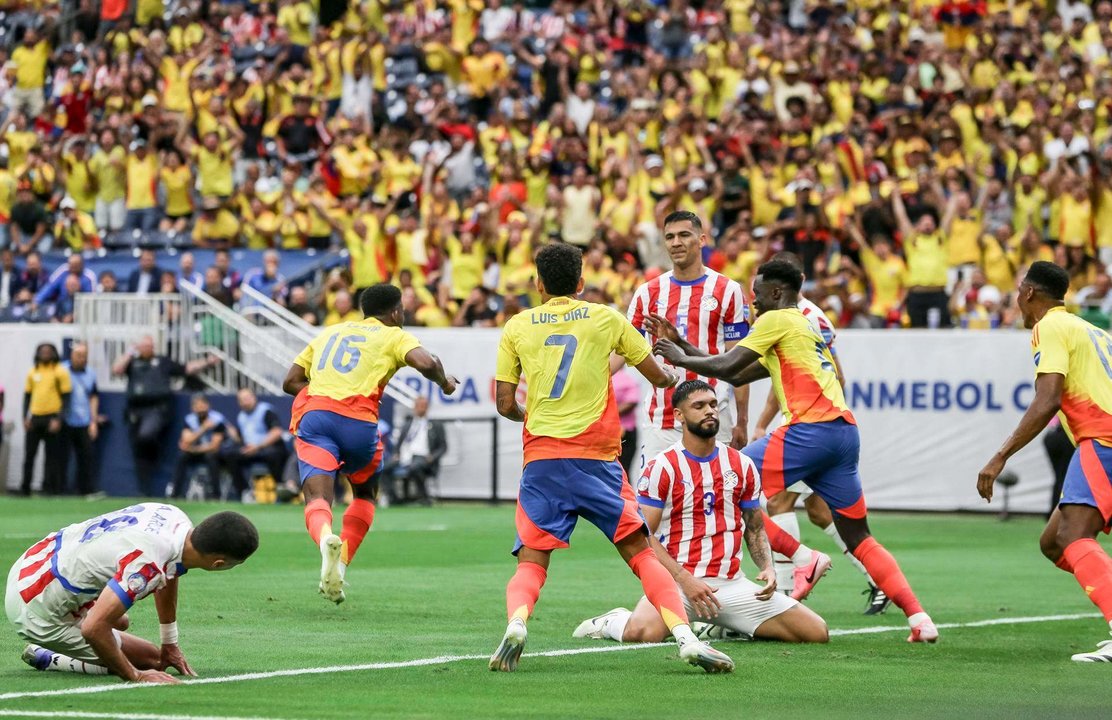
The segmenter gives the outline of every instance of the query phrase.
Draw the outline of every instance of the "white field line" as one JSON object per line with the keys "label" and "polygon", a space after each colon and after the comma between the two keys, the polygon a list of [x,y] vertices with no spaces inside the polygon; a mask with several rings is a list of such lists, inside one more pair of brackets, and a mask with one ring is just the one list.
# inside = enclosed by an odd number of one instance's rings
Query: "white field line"
{"label": "white field line", "polygon": [[[466,655],[450,655],[410,660],[282,670],[239,674],[192,680],[181,683],[189,686],[238,682],[287,677],[429,666],[489,659],[488,655],[470,654]],[[116,683],[41,691],[0,693],[0,701],[27,698],[81,695],[131,690],[141,690],[168,686],[153,684],[131,683]],[[969,628],[1089,619],[1100,617],[1099,613],[1073,614],[991,619],[964,623],[943,623],[936,626],[941,629]],[[674,646],[672,642],[658,643],[595,645],[531,653],[527,653],[524,657],[554,657],[628,651]],[[832,636],[861,635],[908,630],[905,625],[830,630]]]}
{"label": "white field line", "polygon": [[281,720],[273,718],[229,716],[171,715],[140,713],[142,714],[84,712],[80,711],[43,711],[21,710],[0,710],[0,717],[41,718],[71,718],[117,720]]}

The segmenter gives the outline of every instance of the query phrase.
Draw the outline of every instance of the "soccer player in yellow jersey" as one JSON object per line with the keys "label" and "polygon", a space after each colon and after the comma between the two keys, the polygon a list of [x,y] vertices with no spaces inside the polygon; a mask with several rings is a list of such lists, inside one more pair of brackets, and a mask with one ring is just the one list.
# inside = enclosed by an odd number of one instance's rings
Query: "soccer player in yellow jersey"
{"label": "soccer player in yellow jersey", "polygon": [[[552,550],[566,547],[578,518],[583,516],[607,535],[642,583],[645,594],[680,645],[680,658],[709,672],[731,672],[735,666],[729,658],[698,640],[692,631],[675,582],[649,546],[647,525],[620,462],[621,430],[610,374],[610,354],[615,351],[657,387],[670,387],[677,381],[654,360],[649,344],[621,314],[609,307],[576,299],[583,288],[581,250],[561,242],[544,247],[536,256],[537,288],[544,303],[507,321],[499,347],[496,376],[497,411],[509,420],[523,423],[524,467],[521,478],[516,519],[517,539],[513,552],[519,563],[506,591],[509,626],[488,667],[494,671],[514,671],[527,638],[526,624],[545,582]],[[523,377],[528,384],[525,408],[517,400],[518,384]]]}
{"label": "soccer player in yellow jersey", "polygon": [[907,615],[911,631],[908,642],[936,642],[939,631],[923,609],[893,556],[870,534],[859,472],[860,439],[856,422],[838,382],[834,358],[824,340],[798,308],[803,278],[797,267],[782,259],[762,264],[754,281],[755,307],[759,314],[751,332],[728,352],[710,357],[683,339],[665,319],[657,315],[650,316],[651,333],[659,338],[654,351],[676,366],[740,386],[769,376],[786,421],[780,428],[741,450],[760,469],[763,491],[768,498],[803,481],[830,506],[838,533],[851,553],[861,563],[878,587]]}
{"label": "soccer player in yellow jersey", "polygon": [[[1066,270],[1050,262],[1037,261],[1032,264],[1019,288],[1018,303],[1026,327],[1033,329],[1031,342],[1036,376],[1034,398],[1018,426],[979,474],[977,486],[981,496],[991,502],[994,482],[1002,472],[1008,459],[1038,436],[1057,412],[1077,448],[1067,471],[1058,508],[1053,513],[1039,541],[1043,554],[1062,570],[1073,574],[1091,601],[1097,605],[1112,630],[1112,560],[1096,539],[1097,533],[1112,531],[1112,354],[1112,336],[1065,310],[1063,302],[1071,281]],[[1072,655],[1076,662],[1112,662],[1112,639],[1099,642],[1097,651]]]}
{"label": "soccer player in yellow jersey", "polygon": [[[379,405],[385,387],[398,369],[408,365],[438,385],[445,396],[455,393],[457,379],[446,374],[439,359],[423,348],[415,337],[402,329],[401,291],[390,284],[379,284],[362,291],[359,300],[364,319],[336,324],[318,335],[293,362],[283,385],[284,392],[294,396],[290,429],[294,436],[305,503],[305,520],[310,536],[319,545],[322,558],[320,593],[337,604],[345,599],[343,588],[346,569],[373,522],[377,484],[371,480],[381,463],[382,452],[377,425]],[[344,514],[341,535],[334,535],[332,528],[335,478],[341,470],[350,478],[355,498]]]}

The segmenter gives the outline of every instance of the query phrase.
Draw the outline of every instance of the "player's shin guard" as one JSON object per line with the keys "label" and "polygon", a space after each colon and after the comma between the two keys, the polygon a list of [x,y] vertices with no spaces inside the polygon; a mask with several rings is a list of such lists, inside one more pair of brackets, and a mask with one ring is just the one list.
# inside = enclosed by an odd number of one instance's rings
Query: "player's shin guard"
{"label": "player's shin guard", "polygon": [[1089,598],[1101,611],[1107,622],[1112,623],[1112,560],[1095,539],[1086,538],[1074,542],[1065,548],[1064,556],[1073,567],[1075,577]]}
{"label": "player's shin guard", "polygon": [[368,500],[357,498],[352,501],[342,516],[342,528],[340,536],[343,544],[342,548],[341,561],[346,565],[350,563],[373,523],[375,512],[375,505]]}
{"label": "player's shin guard", "polygon": [[675,582],[656,556],[651,548],[647,548],[629,560],[629,565],[634,574],[640,579],[646,596],[659,613],[670,631],[680,626],[686,627],[689,623],[684,606]]}
{"label": "player's shin guard", "polygon": [[870,535],[853,551],[853,555],[862,563],[876,584],[909,618],[924,611],[922,607],[893,556]]}
{"label": "player's shin guard", "polygon": [[824,533],[826,534],[836,543],[843,553],[852,563],[866,578],[871,585],[876,585],[863,564],[849,551],[847,546],[840,536],[835,525],[832,523],[823,529]]}
{"label": "player's shin guard", "polygon": [[323,536],[332,533],[333,512],[329,502],[323,499],[316,499],[306,504],[304,511],[306,527],[315,544],[319,545]]}
{"label": "player's shin guard", "polygon": [[526,562],[519,562],[515,574],[508,583],[506,592],[507,614],[509,620],[519,619],[525,622],[531,615],[547,576],[547,570],[536,563]]}

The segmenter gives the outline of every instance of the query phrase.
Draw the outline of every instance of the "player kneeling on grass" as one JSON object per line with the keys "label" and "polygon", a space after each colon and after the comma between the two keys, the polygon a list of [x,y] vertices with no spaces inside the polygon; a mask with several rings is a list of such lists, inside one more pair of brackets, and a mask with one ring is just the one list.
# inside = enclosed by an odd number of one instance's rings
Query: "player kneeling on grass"
{"label": "player kneeling on grass", "polygon": [[[828,642],[827,624],[816,613],[783,594],[776,593],[776,576],[760,510],[760,479],[753,462],[734,449],[715,440],[719,427],[718,406],[714,389],[705,382],[694,380],[681,383],[673,393],[674,416],[683,429],[682,440],[651,459],[637,486],[640,508],[655,536],[649,540],[656,555],[672,575],[683,594],[686,609],[713,626],[749,637],[790,642]],[[573,637],[609,638],[621,642],[660,642],[669,635],[668,629],[647,598],[642,598],[632,613],[623,607],[580,623]],[[743,534],[763,586],[747,579],[741,572]]]}
{"label": "player kneeling on grass", "polygon": [[[111,673],[131,682],[178,683],[163,671],[171,666],[183,675],[196,675],[180,651],[176,621],[178,578],[189,569],[226,570],[243,563],[258,547],[258,532],[248,519],[234,512],[220,512],[205,519],[195,528],[181,509],[162,503],[143,503],[65,527],[33,545],[14,564],[8,576],[5,600],[6,614],[20,636],[32,643],[24,649],[23,660],[37,669],[103,675]],[[127,612],[133,603],[153,593],[161,630],[161,647],[124,631],[130,626]]]}

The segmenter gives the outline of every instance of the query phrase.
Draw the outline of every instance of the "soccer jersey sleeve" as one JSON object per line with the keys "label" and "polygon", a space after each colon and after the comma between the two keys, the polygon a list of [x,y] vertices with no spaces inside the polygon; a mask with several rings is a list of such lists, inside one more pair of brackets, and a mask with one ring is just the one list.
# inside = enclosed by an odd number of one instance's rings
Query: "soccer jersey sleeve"
{"label": "soccer jersey sleeve", "polygon": [[770,348],[782,339],[785,331],[785,325],[782,320],[782,315],[778,310],[763,315],[754,325],[752,331],[737,344],[740,346],[745,347],[755,352],[760,356],[766,355]]}
{"label": "soccer jersey sleeve", "polygon": [[518,384],[521,374],[521,363],[516,348],[512,326],[507,326],[504,330],[498,348],[495,379],[499,381]]}
{"label": "soccer jersey sleeve", "polygon": [[399,331],[399,335],[395,343],[395,356],[399,366],[405,365],[405,359],[409,352],[422,346],[418,339],[410,333],[405,331]]}
{"label": "soccer jersey sleeve", "polygon": [[305,369],[308,374],[312,366],[314,352],[312,344],[308,344],[303,350],[295,359],[294,363]]}
{"label": "soccer jersey sleeve", "polygon": [[748,335],[750,327],[749,322],[749,309],[740,284],[731,281],[727,286],[724,306],[723,326],[724,340],[728,342],[739,341]]}
{"label": "soccer jersey sleeve", "polygon": [[646,314],[645,307],[647,295],[645,291],[646,285],[642,285],[635,294],[627,311],[627,318],[632,326],[642,334],[645,334],[644,325],[644,321]]}
{"label": "soccer jersey sleeve", "polygon": [[1040,322],[1036,328],[1034,339],[1034,359],[1036,367],[1036,375],[1045,374],[1056,374],[1067,375],[1069,364],[1069,340],[1064,326],[1060,323],[1054,322],[1051,315],[1051,322]]}
{"label": "soccer jersey sleeve", "polygon": [[166,577],[152,552],[136,549],[121,557],[117,565],[117,571],[107,585],[117,596],[126,608],[130,608],[134,602],[141,599],[163,587],[166,582]]}
{"label": "soccer jersey sleeve", "polygon": [[614,315],[614,320],[618,326],[618,335],[614,350],[632,366],[636,366],[645,360],[651,353],[652,349],[648,342],[638,329],[621,317],[617,311],[611,311]]}
{"label": "soccer jersey sleeve", "polygon": [[759,474],[754,463],[743,456],[737,451],[731,448],[729,452],[735,466],[740,466],[741,470],[740,475],[741,487],[738,497],[738,505],[743,509],[759,509],[762,490]]}
{"label": "soccer jersey sleeve", "polygon": [[638,503],[657,508],[663,508],[671,490],[672,476],[669,466],[658,457],[649,462],[637,485]]}

